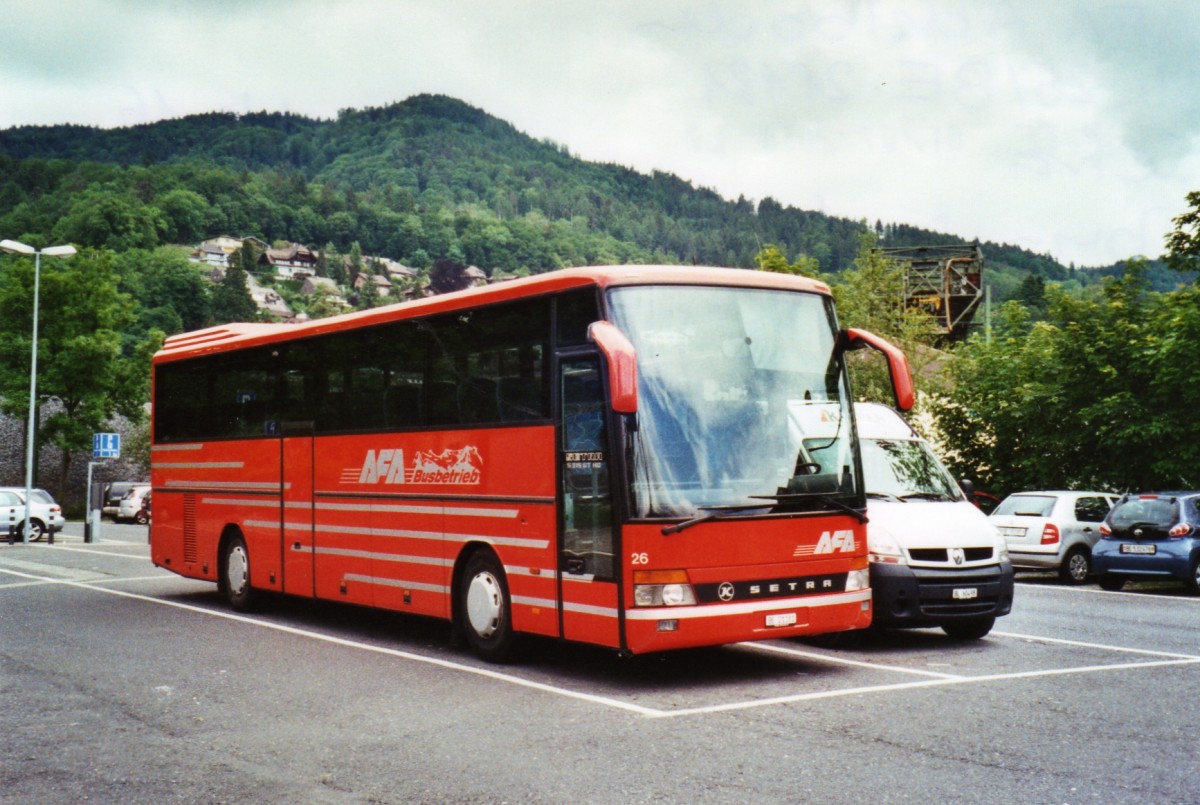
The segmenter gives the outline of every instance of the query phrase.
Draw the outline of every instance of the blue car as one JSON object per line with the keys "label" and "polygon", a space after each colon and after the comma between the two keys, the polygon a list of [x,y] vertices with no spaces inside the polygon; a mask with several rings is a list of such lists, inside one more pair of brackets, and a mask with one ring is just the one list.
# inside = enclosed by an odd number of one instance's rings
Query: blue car
{"label": "blue car", "polygon": [[1093,567],[1101,587],[1106,590],[1121,590],[1127,580],[1175,579],[1183,581],[1193,593],[1200,591],[1200,492],[1193,491],[1129,494],[1122,497],[1110,511],[1100,528],[1101,536],[1092,551]]}

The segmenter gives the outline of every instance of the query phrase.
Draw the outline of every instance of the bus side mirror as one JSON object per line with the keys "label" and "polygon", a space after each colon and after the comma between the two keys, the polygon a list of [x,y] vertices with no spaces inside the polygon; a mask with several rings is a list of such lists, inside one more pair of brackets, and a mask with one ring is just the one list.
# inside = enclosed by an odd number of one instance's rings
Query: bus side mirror
{"label": "bus side mirror", "polygon": [[636,413],[638,405],[636,352],[631,342],[615,325],[606,321],[596,321],[589,326],[589,340],[596,344],[604,355],[608,364],[609,389],[612,408],[618,413],[627,414]]}
{"label": "bus side mirror", "polygon": [[887,361],[897,408],[902,411],[912,410],[915,400],[911,374],[906,356],[901,350],[887,341],[865,330],[850,328],[842,331],[842,342],[846,351],[869,347],[883,353]]}

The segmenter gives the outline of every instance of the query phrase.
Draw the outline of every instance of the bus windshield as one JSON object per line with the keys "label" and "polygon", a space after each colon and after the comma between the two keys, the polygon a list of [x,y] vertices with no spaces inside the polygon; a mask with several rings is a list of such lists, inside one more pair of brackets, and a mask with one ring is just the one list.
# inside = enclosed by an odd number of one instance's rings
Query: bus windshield
{"label": "bus windshield", "polygon": [[834,498],[859,506],[862,493],[844,369],[835,349],[837,327],[830,300],[816,294],[776,290],[700,286],[639,286],[613,289],[608,297],[613,321],[630,339],[638,354],[639,399],[636,429],[632,433],[631,496],[635,518],[690,516],[723,508],[791,510]]}

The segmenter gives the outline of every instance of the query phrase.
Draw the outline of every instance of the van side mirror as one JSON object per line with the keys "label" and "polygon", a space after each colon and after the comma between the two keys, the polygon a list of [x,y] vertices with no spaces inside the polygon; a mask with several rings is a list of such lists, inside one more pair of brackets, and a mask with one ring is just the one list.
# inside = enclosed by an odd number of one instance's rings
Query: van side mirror
{"label": "van side mirror", "polygon": [[589,340],[596,344],[607,360],[610,398],[613,411],[624,414],[635,414],[638,406],[636,351],[629,339],[612,323],[605,321],[596,321],[589,326]]}
{"label": "van side mirror", "polygon": [[865,347],[869,347],[883,353],[887,361],[897,408],[902,411],[911,411],[915,401],[912,379],[907,358],[901,350],[887,341],[865,330],[850,328],[842,331],[840,341],[845,351],[851,351]]}

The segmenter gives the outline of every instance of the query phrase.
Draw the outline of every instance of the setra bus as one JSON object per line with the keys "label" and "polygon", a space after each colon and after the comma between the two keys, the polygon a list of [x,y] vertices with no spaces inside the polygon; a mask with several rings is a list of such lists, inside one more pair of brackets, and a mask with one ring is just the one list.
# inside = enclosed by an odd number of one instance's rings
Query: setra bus
{"label": "setra bus", "polygon": [[865,345],[881,350],[889,362],[898,407],[912,407],[912,384],[904,354],[868,332],[838,329],[829,287],[811,279],[740,269],[616,266],[566,270],[299,324],[230,324],[170,337],[153,359],[151,556],[154,564],[191,578],[213,581],[232,607],[245,610],[261,592],[284,593],[445,618],[482,658],[501,662],[520,633],[550,636],[636,653],[863,628],[871,623],[862,470],[843,353]]}

